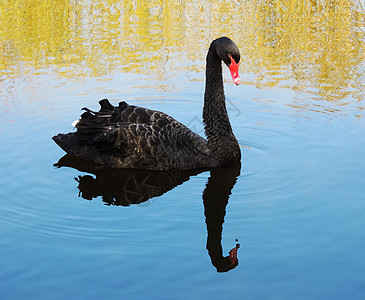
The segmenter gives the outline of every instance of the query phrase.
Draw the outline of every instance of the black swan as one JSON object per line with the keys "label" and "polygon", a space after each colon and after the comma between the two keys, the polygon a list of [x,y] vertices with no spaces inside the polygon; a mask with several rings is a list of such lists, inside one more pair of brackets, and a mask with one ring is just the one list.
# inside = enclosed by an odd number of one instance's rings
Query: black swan
{"label": "black swan", "polygon": [[233,41],[226,37],[221,37],[211,43],[206,59],[206,79],[203,114],[203,119],[205,126],[206,140],[167,114],[145,108],[129,105],[125,102],[120,102],[118,107],[115,107],[106,99],[100,101],[100,110],[95,112],[83,107],[84,112],[76,124],[77,131],[67,134],[59,134],[52,139],[63,149],[72,156],[91,160],[100,165],[115,168],[161,170],[176,169],[180,170],[201,169],[230,166],[240,161],[241,157],[240,148],[232,130],[227,113],[223,86],[222,67],[222,60],[229,68],[233,81],[237,86],[240,82],[238,71],[240,56],[239,49]]}

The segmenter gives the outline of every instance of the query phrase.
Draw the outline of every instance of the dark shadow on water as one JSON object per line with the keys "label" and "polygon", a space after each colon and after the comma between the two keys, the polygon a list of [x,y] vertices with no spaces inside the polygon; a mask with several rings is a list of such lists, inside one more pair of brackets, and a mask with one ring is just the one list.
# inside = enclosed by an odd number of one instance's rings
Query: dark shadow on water
{"label": "dark shadow on water", "polygon": [[[80,171],[90,173],[95,175],[81,175],[74,179],[78,182],[79,196],[90,201],[94,198],[101,197],[103,202],[107,205],[124,206],[128,206],[132,204],[140,204],[145,202],[152,198],[160,196],[187,181],[192,177],[206,170],[180,171],[157,171],[102,168],[90,161],[77,159],[69,155],[65,155],[54,165],[58,167],[71,167]],[[221,243],[222,239],[222,232],[226,211],[226,207],[233,188],[240,173],[241,164],[237,164],[235,167],[214,169],[210,171],[210,175],[203,194],[204,211],[207,228],[207,249],[213,265],[219,272],[225,272],[234,268],[238,265],[237,252],[239,244],[230,251],[228,256],[224,257]]]}

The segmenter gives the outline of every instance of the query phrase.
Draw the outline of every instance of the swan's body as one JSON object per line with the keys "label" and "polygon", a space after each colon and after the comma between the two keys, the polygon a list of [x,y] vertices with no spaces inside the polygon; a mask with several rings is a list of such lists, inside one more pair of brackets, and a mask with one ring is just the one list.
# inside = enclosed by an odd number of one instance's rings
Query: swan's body
{"label": "swan's body", "polygon": [[57,135],[53,138],[58,145],[68,153],[76,157],[89,159],[99,164],[115,168],[126,168],[155,170],[178,169],[183,170],[229,166],[239,161],[241,156],[239,146],[231,128],[226,109],[222,73],[222,60],[229,66],[234,82],[239,85],[238,68],[240,57],[238,48],[230,39],[223,37],[212,42],[207,56],[206,77],[203,117],[207,141],[170,116],[164,113],[140,107],[129,105],[125,102],[121,102],[118,107],[114,107],[105,99],[100,101],[101,108],[98,113],[85,108],[86,112],[82,114],[81,119],[76,123],[77,131],[73,133]]}

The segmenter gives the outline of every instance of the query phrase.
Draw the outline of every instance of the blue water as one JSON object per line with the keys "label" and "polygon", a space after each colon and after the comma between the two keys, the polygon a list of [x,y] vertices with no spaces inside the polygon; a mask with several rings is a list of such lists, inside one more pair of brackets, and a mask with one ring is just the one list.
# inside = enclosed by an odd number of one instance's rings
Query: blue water
{"label": "blue water", "polygon": [[[72,168],[52,166],[65,154],[50,138],[56,133],[72,131],[70,123],[78,118],[82,106],[98,109],[97,100],[107,97],[113,101],[123,100],[169,113],[198,132],[202,130],[200,121],[204,85],[202,81],[190,82],[182,76],[165,83],[177,89],[165,90],[155,89],[153,81],[141,88],[147,77],[118,73],[111,82],[87,78],[81,83],[41,75],[34,76],[35,80],[44,81],[44,90],[29,93],[32,83],[15,80],[15,94],[2,104],[0,138],[0,200],[0,295],[2,299],[192,299],[294,299],[362,299],[365,295],[365,262],[364,258],[365,200],[364,192],[365,180],[365,124],[363,119],[355,116],[351,104],[336,110],[336,103],[308,101],[307,108],[291,105],[296,95],[290,90],[276,88],[263,90],[249,85],[234,86],[230,81],[225,86],[231,123],[242,150],[242,166],[226,206],[219,213],[225,213],[221,243],[224,257],[239,242],[238,266],[227,272],[218,272],[206,250],[207,230],[203,198],[210,172],[200,173],[162,195],[141,203],[127,206],[109,205],[100,196],[87,200],[82,197],[75,177],[95,175]],[[229,180],[236,180],[234,173]]]}

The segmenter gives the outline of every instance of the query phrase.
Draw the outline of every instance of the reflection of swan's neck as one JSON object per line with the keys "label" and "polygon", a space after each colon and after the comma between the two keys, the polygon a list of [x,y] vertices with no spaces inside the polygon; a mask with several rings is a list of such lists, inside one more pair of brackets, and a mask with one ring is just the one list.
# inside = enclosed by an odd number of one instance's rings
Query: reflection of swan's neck
{"label": "reflection of swan's neck", "polygon": [[207,185],[203,193],[204,213],[205,213],[207,230],[207,249],[213,265],[216,267],[218,272],[225,272],[235,267],[238,263],[234,251],[227,257],[223,257],[223,251],[221,243],[223,226],[229,197],[232,189],[240,172],[240,164],[238,164],[230,168],[223,168],[212,170],[210,178],[208,180]]}
{"label": "reflection of swan's neck", "polygon": [[207,137],[208,145],[216,159],[223,165],[229,165],[240,160],[240,151],[238,143],[233,133],[228,116],[227,112],[223,85],[222,68],[222,64],[221,60],[217,54],[214,45],[216,44],[212,44],[208,52],[206,60],[206,83],[204,99],[203,119],[205,126],[205,133]]}

